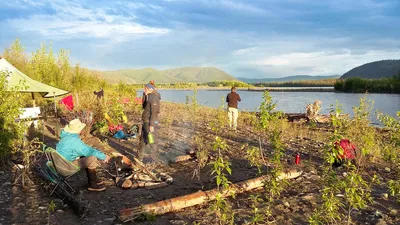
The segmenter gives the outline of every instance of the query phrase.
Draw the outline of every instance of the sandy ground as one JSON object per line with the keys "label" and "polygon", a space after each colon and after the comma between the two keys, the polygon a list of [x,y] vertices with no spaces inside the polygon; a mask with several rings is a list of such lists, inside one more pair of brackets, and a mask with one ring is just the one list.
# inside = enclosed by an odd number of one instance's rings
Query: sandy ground
{"label": "sandy ground", "polygon": [[[207,121],[194,123],[186,121],[187,118],[177,116],[165,123],[161,122],[157,130],[158,146],[162,161],[151,167],[157,171],[169,173],[174,179],[174,183],[164,188],[149,190],[141,189],[123,190],[116,186],[107,171],[113,173],[114,167],[112,163],[108,164],[103,163],[99,169],[99,176],[105,181],[107,188],[105,192],[93,193],[86,190],[87,181],[84,171],[80,171],[78,175],[71,179],[72,186],[80,192],[76,196],[89,205],[89,212],[84,218],[80,218],[65,204],[55,196],[49,196],[42,183],[36,180],[34,185],[23,191],[21,185],[11,183],[18,172],[14,167],[0,167],[0,207],[1,213],[0,224],[121,224],[117,217],[118,210],[125,208],[133,207],[195,192],[199,190],[208,190],[215,187],[215,182],[210,174],[210,167],[207,166],[200,171],[200,179],[192,175],[197,167],[196,159],[178,163],[169,163],[174,157],[196,149],[192,139],[194,135],[202,136],[207,144],[213,141],[214,135]],[[308,224],[307,220],[319,203],[319,197],[321,189],[321,162],[320,153],[323,145],[321,141],[300,134],[286,142],[286,153],[284,160],[287,168],[303,169],[304,175],[291,181],[279,199],[275,201],[273,211],[274,224]],[[354,224],[400,224],[400,206],[393,198],[384,196],[386,192],[385,183],[390,179],[396,179],[394,170],[387,171],[384,164],[369,164],[367,170],[369,174],[378,173],[381,181],[381,185],[374,185],[373,192],[374,202],[364,210],[354,211],[352,216]],[[232,182],[238,182],[258,176],[257,169],[250,166],[248,161],[244,158],[245,152],[244,145],[253,146],[258,146],[259,134],[250,127],[244,124],[239,124],[239,130],[235,132],[224,130],[221,136],[229,146],[229,156],[233,173],[228,179]],[[156,216],[155,220],[135,223],[140,224],[192,224],[196,222],[202,224],[212,224],[216,219],[208,203],[161,216]],[[139,143],[138,139],[121,142],[110,137],[90,136],[84,140],[89,144],[105,152],[116,151],[128,156],[135,155]],[[240,194],[234,199],[229,199],[235,214],[235,224],[244,224],[248,222],[251,209],[249,196],[258,192]],[[49,121],[45,134],[45,142],[52,147],[58,140],[52,133],[53,126]],[[301,152],[301,165],[294,165],[294,152]],[[54,212],[48,213],[48,206],[51,201],[55,203],[56,207]],[[130,114],[129,119],[134,122],[139,122],[138,115]],[[164,118],[171,115],[163,113]],[[107,141],[109,147],[102,142]],[[266,144],[266,152],[270,151]]]}

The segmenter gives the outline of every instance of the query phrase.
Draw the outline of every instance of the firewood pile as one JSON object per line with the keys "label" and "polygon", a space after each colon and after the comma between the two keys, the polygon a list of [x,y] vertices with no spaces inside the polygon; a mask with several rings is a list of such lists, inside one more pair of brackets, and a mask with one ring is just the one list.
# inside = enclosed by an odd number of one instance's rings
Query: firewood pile
{"label": "firewood pile", "polygon": [[134,189],[141,188],[150,189],[161,188],[173,183],[173,178],[165,173],[161,173],[152,171],[147,168],[142,162],[135,158],[134,158],[133,162],[125,156],[119,156],[115,162],[116,171],[115,180],[116,185],[124,189]]}

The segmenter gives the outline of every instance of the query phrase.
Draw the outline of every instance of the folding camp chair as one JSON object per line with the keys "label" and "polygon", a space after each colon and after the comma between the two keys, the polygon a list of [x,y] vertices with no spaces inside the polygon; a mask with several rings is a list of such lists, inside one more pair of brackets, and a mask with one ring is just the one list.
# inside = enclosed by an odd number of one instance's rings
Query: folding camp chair
{"label": "folding camp chair", "polygon": [[74,193],[75,191],[67,181],[70,177],[77,173],[80,169],[80,167],[75,165],[71,162],[66,159],[54,149],[50,147],[46,147],[44,151],[46,156],[48,160],[46,163],[46,165],[50,170],[56,177],[57,178],[55,181],[56,185],[49,195],[51,195],[61,183],[65,183]]}

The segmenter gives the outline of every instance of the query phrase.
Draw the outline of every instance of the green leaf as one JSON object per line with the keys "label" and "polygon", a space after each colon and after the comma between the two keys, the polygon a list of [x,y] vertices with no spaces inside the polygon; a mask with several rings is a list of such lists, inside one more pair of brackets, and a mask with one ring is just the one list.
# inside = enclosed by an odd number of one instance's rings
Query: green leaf
{"label": "green leaf", "polygon": [[217,177],[216,178],[216,182],[217,186],[220,186],[221,182],[221,177],[219,176]]}

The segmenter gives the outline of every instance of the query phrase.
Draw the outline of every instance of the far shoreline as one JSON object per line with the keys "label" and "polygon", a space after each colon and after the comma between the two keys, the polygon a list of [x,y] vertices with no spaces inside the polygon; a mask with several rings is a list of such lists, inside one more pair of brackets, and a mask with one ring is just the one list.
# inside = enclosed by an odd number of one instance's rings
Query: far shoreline
{"label": "far shoreline", "polygon": [[[237,87],[238,92],[239,91],[247,91],[262,92],[266,91],[275,92],[335,92],[334,88],[332,87],[298,87],[294,88],[290,87]],[[195,89],[197,90],[210,91],[229,91],[232,89],[229,87],[192,87],[190,88],[156,88],[159,90],[170,90],[185,91],[190,90],[190,91]]]}

